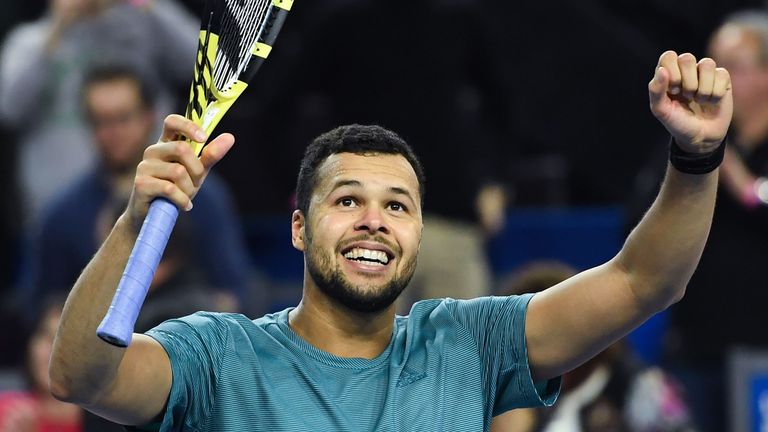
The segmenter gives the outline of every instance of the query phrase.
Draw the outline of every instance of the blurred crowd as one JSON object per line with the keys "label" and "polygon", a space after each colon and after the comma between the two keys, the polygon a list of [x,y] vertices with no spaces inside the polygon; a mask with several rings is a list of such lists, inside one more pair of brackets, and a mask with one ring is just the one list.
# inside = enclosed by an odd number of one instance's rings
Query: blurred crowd
{"label": "blurred crowd", "polygon": [[[297,2],[267,64],[217,129],[237,136],[235,153],[220,164],[196,198],[193,212],[181,215],[136,326],[142,332],[165,320],[200,310],[238,311],[254,317],[293,303],[299,298],[300,281],[275,271],[301,259],[299,253],[286,254],[296,175],[304,147],[313,137],[343,123],[376,123],[399,132],[414,148],[425,165],[427,184],[424,233],[417,272],[399,307],[404,314],[415,300],[436,297],[467,298],[541,291],[584,269],[565,263],[541,262],[508,275],[495,272],[487,256],[487,242],[503,233],[509,212],[522,208],[556,209],[595,206],[620,206],[628,230],[640,219],[658,189],[666,165],[668,138],[648,111],[646,87],[659,54],[668,48],[712,57],[731,72],[736,109],[726,158],[721,170],[721,189],[709,242],[683,302],[671,309],[669,325],[658,342],[663,354],[652,365],[639,359],[625,340],[567,376],[561,401],[554,410],[514,411],[493,425],[495,431],[724,431],[728,416],[727,354],[736,347],[768,348],[768,300],[760,270],[768,261],[768,14],[762,1],[571,1],[519,3],[493,0],[327,0]],[[7,330],[0,333],[0,431],[104,431],[121,429],[52,399],[47,391],[47,360],[65,295],[129,200],[134,170],[145,147],[156,140],[162,117],[184,109],[191,77],[203,0],[41,0],[4,4],[0,58],[0,117],[4,154],[0,166],[0,324]]]}

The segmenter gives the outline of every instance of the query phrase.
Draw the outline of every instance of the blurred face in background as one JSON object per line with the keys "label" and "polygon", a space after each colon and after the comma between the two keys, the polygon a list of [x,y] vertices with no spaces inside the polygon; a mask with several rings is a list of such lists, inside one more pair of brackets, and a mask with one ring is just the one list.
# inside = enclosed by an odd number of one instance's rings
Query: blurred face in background
{"label": "blurred face in background", "polygon": [[96,82],[88,86],[85,93],[85,104],[95,143],[101,158],[109,170],[118,172],[132,170],[140,159],[143,151],[149,142],[154,125],[154,115],[142,100],[138,83],[128,78],[119,78],[107,81]]}
{"label": "blurred face in background", "polygon": [[751,113],[761,113],[768,109],[768,60],[763,52],[764,48],[758,34],[751,30],[734,25],[726,25],[717,32],[709,43],[709,55],[722,67],[726,68],[730,73],[732,80],[734,104],[734,119],[737,125],[740,119]]}

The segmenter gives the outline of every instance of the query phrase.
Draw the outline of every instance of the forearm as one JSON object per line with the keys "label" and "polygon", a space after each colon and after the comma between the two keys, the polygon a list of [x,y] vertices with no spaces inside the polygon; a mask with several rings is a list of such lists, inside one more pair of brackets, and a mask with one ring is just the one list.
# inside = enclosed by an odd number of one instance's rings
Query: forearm
{"label": "forearm", "polygon": [[[179,208],[188,208],[194,195],[210,169],[234,144],[233,136],[225,134],[210,142],[199,159],[185,141],[163,141],[177,137],[193,136],[203,141],[208,139],[194,122],[177,115],[166,118],[160,142],[149,147],[144,154],[144,159],[137,167],[133,191],[126,211],[118,220],[107,239],[76,282],[66,302],[53,348],[49,370],[51,391],[57,398],[76,403],[101,416],[123,424],[145,424],[161,413],[167,401],[172,382],[171,361],[161,344],[147,335],[135,335],[127,348],[119,348],[101,340],[96,334],[97,328],[109,307],[138,234],[141,222],[145,219],[150,203],[158,197],[169,199]],[[184,173],[179,177],[177,166],[185,167]]]}
{"label": "forearm", "polygon": [[710,228],[714,209],[718,177],[718,170],[702,175],[685,174],[668,165],[666,176],[657,198],[645,216],[629,236],[623,248],[614,260],[626,275],[627,285],[643,308],[660,309],[668,306],[681,298],[702,254]]}
{"label": "forearm", "polygon": [[77,280],[66,302],[52,352],[50,367],[51,388],[56,397],[84,404],[90,403],[109,387],[115,377],[125,350],[104,342],[96,335],[96,331],[110,304],[136,237],[135,229],[126,222],[124,215],[118,221],[108,238]]}

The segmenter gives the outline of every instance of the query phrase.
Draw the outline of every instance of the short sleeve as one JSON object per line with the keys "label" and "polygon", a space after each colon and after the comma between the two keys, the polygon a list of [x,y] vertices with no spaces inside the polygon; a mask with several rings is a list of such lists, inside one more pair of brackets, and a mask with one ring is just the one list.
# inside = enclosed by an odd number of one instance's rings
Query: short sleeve
{"label": "short sleeve", "polygon": [[483,375],[493,402],[493,412],[494,416],[515,408],[539,406],[551,406],[558,397],[561,378],[539,382],[533,381],[528,361],[525,333],[525,320],[528,304],[533,295],[527,295],[503,297],[485,297],[469,300],[446,300],[445,305],[458,324],[469,332],[476,341],[482,364],[484,368]]}
{"label": "short sleeve", "polygon": [[180,319],[169,320],[150,330],[146,334],[159,342],[168,354],[172,368],[172,384],[166,409],[159,430],[164,432],[177,431],[196,431],[210,416],[214,401],[221,366],[224,356],[229,335],[227,322],[219,314],[200,312]]}

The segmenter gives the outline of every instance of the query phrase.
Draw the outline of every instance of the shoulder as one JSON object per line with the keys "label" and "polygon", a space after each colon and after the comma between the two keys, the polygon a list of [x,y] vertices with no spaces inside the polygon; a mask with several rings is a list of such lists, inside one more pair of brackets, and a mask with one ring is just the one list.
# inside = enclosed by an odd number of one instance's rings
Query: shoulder
{"label": "shoulder", "polygon": [[165,339],[169,335],[194,335],[205,340],[216,340],[222,344],[234,334],[253,336],[264,332],[270,326],[277,323],[278,314],[270,314],[253,320],[240,313],[226,313],[202,311],[190,315],[165,321],[146,333],[155,338],[159,337]]}
{"label": "shoulder", "polygon": [[532,294],[519,296],[488,296],[465,300],[449,298],[419,301],[413,305],[408,316],[398,318],[398,326],[411,332],[416,331],[423,331],[428,328],[432,328],[438,331],[447,329],[456,330],[465,330],[473,334],[495,327],[502,327],[512,325],[517,326],[524,325],[525,316]]}
{"label": "shoulder", "polygon": [[410,312],[409,319],[424,319],[422,318],[434,319],[444,315],[452,317],[454,319],[466,318],[472,316],[479,318],[487,317],[490,318],[496,315],[513,311],[524,312],[527,308],[529,302],[533,295],[527,294],[518,296],[485,296],[467,300],[450,298],[425,300],[415,303]]}
{"label": "shoulder", "polygon": [[149,331],[162,330],[160,331],[180,330],[184,331],[191,330],[201,331],[220,330],[225,330],[231,327],[241,327],[246,326],[250,323],[254,323],[241,314],[200,311],[183,317],[175,318],[166,321]]}
{"label": "shoulder", "polygon": [[50,22],[46,19],[42,19],[35,21],[22,24],[11,30],[6,38],[5,43],[7,45],[26,45],[30,44],[43,43],[50,27]]}
{"label": "shoulder", "polygon": [[450,333],[453,337],[468,338],[484,345],[489,341],[493,343],[518,343],[524,340],[525,324],[527,307],[532,295],[521,295],[523,296],[483,297],[468,300],[444,299],[418,302],[412,307],[410,316],[402,318],[403,322],[397,326],[411,336],[434,337],[440,334]]}

